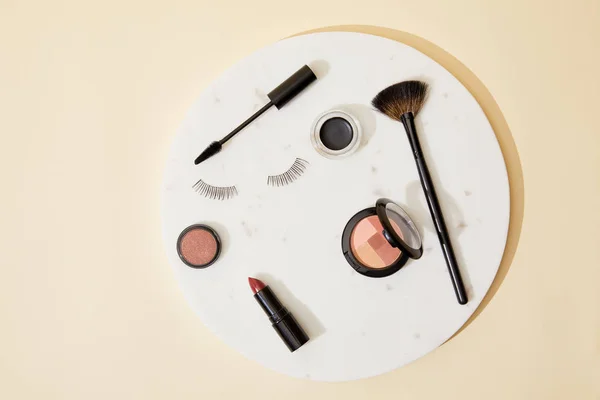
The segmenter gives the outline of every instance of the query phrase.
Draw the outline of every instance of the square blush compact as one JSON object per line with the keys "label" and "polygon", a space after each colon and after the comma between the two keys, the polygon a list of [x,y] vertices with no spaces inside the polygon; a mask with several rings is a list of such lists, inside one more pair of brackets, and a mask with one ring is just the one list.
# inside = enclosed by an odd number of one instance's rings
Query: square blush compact
{"label": "square blush compact", "polygon": [[349,264],[360,274],[371,277],[386,277],[396,272],[405,265],[409,258],[416,259],[420,258],[423,254],[421,237],[415,225],[407,213],[399,206],[388,199],[379,199],[375,206],[360,211],[349,220],[344,229],[342,237],[342,251]]}

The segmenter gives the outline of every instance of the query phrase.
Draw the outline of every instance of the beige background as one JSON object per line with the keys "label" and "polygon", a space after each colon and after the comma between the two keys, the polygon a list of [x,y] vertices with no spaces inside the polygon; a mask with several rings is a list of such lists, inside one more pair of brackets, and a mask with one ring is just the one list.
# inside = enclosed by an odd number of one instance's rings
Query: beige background
{"label": "beige background", "polygon": [[[305,0],[293,3],[269,0],[213,2],[204,0],[159,2],[131,0],[89,2],[0,0],[0,223],[0,399],[245,399],[272,398],[301,399],[600,399],[600,109],[600,1],[557,2],[508,0],[436,1],[374,0],[354,5],[346,1]],[[237,354],[209,332],[187,306],[168,265],[161,240],[159,209],[161,177],[168,147],[185,112],[202,89],[225,68],[260,47],[284,37],[319,28],[346,24],[363,24],[333,28],[380,34],[413,45],[445,66],[471,90],[492,121],[507,162],[511,183],[511,224],[508,244],[499,276],[479,313],[460,333],[442,347],[406,367],[373,379],[339,384],[317,383],[278,375]]]}

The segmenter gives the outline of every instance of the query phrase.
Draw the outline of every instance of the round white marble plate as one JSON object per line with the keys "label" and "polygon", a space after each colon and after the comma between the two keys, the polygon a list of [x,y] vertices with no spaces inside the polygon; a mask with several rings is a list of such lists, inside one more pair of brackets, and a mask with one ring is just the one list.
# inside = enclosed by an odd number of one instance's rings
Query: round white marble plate
{"label": "round white marble plate", "polygon": [[[373,376],[397,368],[430,352],[454,334],[476,309],[492,283],[503,255],[509,220],[509,187],[505,164],[493,130],[475,99],[449,72],[428,57],[404,44],[374,36],[352,33],[318,33],[286,39],[262,49],[233,66],[207,88],[192,107],[175,138],[165,172],[162,207],[164,240],[170,261],[190,305],[213,332],[244,355],[272,369],[291,376],[328,381],[343,381]],[[407,209],[423,235],[424,256],[388,278],[374,279],[357,274],[345,261],[339,241],[345,224],[357,211],[374,205],[379,197],[389,197]],[[465,307],[457,303],[421,189],[417,171],[402,125],[375,112],[369,104],[374,95],[390,84],[413,78],[425,80],[432,86],[428,100],[417,119],[418,130],[445,214],[470,299]],[[358,118],[363,127],[363,141],[358,151],[346,158],[332,161],[319,155],[311,146],[310,127],[319,113],[334,108],[347,110]],[[268,101],[266,94],[304,64],[312,66],[319,79],[280,111],[273,108],[229,142],[221,153],[196,167],[192,161],[212,141],[221,138]],[[309,333],[311,341],[293,354],[288,351],[253,298],[246,277],[255,276],[269,284]],[[220,259],[206,270],[187,268],[177,256],[176,238],[187,225],[204,222],[218,231],[224,244]],[[288,187],[267,187],[267,176],[285,172],[298,156],[311,162],[305,174]],[[236,185],[239,195],[229,201],[208,200],[191,190],[198,178],[217,186]]]}

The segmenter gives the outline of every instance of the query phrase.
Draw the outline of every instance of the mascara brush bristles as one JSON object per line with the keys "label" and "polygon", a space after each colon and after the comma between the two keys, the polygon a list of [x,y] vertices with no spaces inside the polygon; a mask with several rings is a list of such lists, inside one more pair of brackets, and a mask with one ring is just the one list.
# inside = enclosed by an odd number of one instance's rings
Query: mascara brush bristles
{"label": "mascara brush bristles", "polygon": [[222,147],[222,144],[218,141],[214,141],[195,159],[194,164],[197,165],[211,157],[221,151]]}
{"label": "mascara brush bristles", "polygon": [[394,120],[400,121],[403,114],[412,113],[414,117],[419,113],[426,99],[428,90],[428,85],[421,81],[412,80],[395,84],[383,90],[374,97],[372,101],[373,107]]}

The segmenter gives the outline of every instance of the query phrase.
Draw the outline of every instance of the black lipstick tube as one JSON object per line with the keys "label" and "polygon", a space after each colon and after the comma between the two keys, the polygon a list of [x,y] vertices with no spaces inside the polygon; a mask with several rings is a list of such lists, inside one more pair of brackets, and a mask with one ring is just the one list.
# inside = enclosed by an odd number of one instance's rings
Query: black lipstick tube
{"label": "black lipstick tube", "polygon": [[287,309],[279,300],[269,286],[266,286],[257,292],[254,297],[269,318],[275,330],[291,352],[293,352],[310,340],[308,336],[291,313]]}

